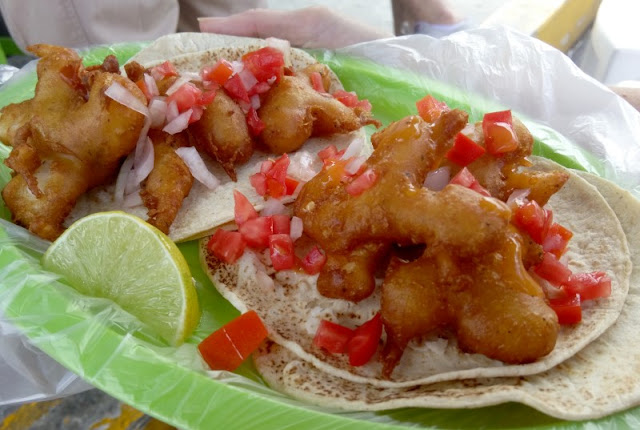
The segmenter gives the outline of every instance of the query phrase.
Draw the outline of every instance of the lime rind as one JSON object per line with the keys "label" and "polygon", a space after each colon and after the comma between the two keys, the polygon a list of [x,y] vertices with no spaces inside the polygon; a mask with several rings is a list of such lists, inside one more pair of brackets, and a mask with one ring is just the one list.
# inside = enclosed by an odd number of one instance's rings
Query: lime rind
{"label": "lime rind", "polygon": [[159,230],[135,216],[117,211],[92,214],[77,221],[58,238],[45,253],[42,260],[44,268],[63,276],[68,283],[82,294],[109,299],[150,327],[172,345],[181,344],[193,331],[199,320],[200,313],[196,291],[187,262],[175,243]]}

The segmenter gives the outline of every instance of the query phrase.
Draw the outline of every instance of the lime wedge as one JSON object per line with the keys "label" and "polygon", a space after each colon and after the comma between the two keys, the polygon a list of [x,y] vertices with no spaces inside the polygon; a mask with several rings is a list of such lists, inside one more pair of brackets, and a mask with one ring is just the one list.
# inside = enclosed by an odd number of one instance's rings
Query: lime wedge
{"label": "lime wedge", "polygon": [[172,345],[179,345],[191,334],[199,321],[200,313],[197,296],[189,268],[183,256],[173,241],[157,229],[139,218],[122,212],[114,211],[93,214],[76,221],[52,244],[43,256],[43,267],[64,277],[72,287],[83,294],[94,297],[108,298],[147,325]]}

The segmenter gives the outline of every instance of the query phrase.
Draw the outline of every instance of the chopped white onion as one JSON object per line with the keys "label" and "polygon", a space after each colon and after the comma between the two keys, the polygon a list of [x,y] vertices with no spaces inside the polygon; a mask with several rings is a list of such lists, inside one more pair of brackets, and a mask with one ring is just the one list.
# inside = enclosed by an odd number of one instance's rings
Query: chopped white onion
{"label": "chopped white onion", "polygon": [[157,96],[159,96],[159,90],[157,86],[157,84],[154,78],[150,75],[146,73],[142,76],[144,76],[144,81],[147,88],[152,97]]}
{"label": "chopped white onion", "polygon": [[195,147],[181,147],[175,151],[185,163],[189,169],[193,177],[211,190],[215,189],[221,182],[207,169],[206,165]]}
{"label": "chopped white onion", "polygon": [[433,191],[440,191],[449,183],[450,179],[450,170],[448,166],[445,166],[429,172],[424,182],[423,186]]}
{"label": "chopped white onion", "polygon": [[140,164],[141,160],[142,154],[147,144],[148,134],[149,129],[151,125],[151,117],[146,117],[144,123],[135,148],[135,156],[134,167]]}
{"label": "chopped white onion", "polygon": [[124,198],[123,206],[128,208],[143,205],[143,201],[142,198],[140,194],[140,189],[138,188]]}
{"label": "chopped white onion", "polygon": [[302,219],[296,216],[293,216],[290,223],[290,235],[293,241],[294,241],[301,237],[303,232],[303,223]]}
{"label": "chopped white onion", "polygon": [[530,192],[530,189],[515,189],[509,196],[506,202],[507,205],[513,209],[522,205],[525,203]]}
{"label": "chopped white onion", "polygon": [[269,78],[268,78],[266,82],[270,85],[271,85],[277,80],[277,76],[273,75],[275,76],[273,76]]}
{"label": "chopped white onion", "polygon": [[365,162],[367,158],[367,157],[363,156],[359,156],[357,157],[356,157],[348,163],[345,167],[345,172],[349,174],[350,175],[355,175],[360,169]]}
{"label": "chopped white onion", "polygon": [[150,138],[147,137],[142,144],[138,144],[135,151],[133,167],[133,172],[129,175],[125,189],[125,194],[127,195],[133,193],[139,186],[142,181],[147,177],[153,168],[154,164],[154,151],[153,144]]}
{"label": "chopped white onion", "polygon": [[181,75],[187,78],[191,81],[194,81],[198,82],[202,81],[202,78],[200,74],[195,72],[185,72]]}
{"label": "chopped white onion", "polygon": [[260,108],[261,104],[260,98],[258,94],[254,94],[254,95],[250,97],[251,105],[253,109],[257,111]]}
{"label": "chopped white onion", "polygon": [[252,72],[245,68],[243,70],[238,73],[238,74],[245,89],[248,91],[255,86],[258,82],[257,78],[251,73]]}
{"label": "chopped white onion", "polygon": [[263,208],[260,213],[263,216],[278,215],[287,214],[290,212],[280,199],[272,198],[268,198],[265,202]]}
{"label": "chopped white onion", "polygon": [[288,175],[299,181],[307,182],[320,172],[323,166],[322,162],[316,154],[309,151],[301,149],[290,156],[290,164],[287,171]]}
{"label": "chopped white onion", "polygon": [[232,61],[231,63],[231,67],[234,74],[238,74],[244,70],[244,63],[241,61]]}
{"label": "chopped white onion", "polygon": [[[149,109],[151,121],[151,128],[160,128],[164,124],[167,114],[168,106],[165,100],[155,97],[151,99],[149,105]],[[177,104],[176,107],[177,110]]]}
{"label": "chopped white onion", "polygon": [[255,278],[257,285],[267,292],[272,292],[275,287],[274,281],[268,274],[261,270],[257,270],[255,276],[256,274]]}
{"label": "chopped white onion", "polygon": [[149,115],[148,109],[146,105],[136,97],[127,89],[118,82],[112,82],[105,92],[105,95],[117,102],[129,108],[146,116]]}
{"label": "chopped white onion", "polygon": [[167,105],[166,118],[166,122],[168,123],[173,121],[180,114],[178,108],[177,103],[174,99]]}
{"label": "chopped white onion", "polygon": [[183,85],[187,84],[190,80],[189,78],[183,75],[178,78],[166,91],[166,95],[169,96],[176,92]]}
{"label": "chopped white onion", "polygon": [[138,184],[142,182],[149,174],[152,170],[154,166],[154,148],[151,139],[147,137],[143,146],[140,156],[136,153],[136,157],[134,163],[135,178]]}
{"label": "chopped white onion", "polygon": [[279,39],[274,37],[270,37],[266,39],[267,45],[280,50],[284,54],[284,58],[285,66],[292,66],[291,57],[291,46],[289,40]]}
{"label": "chopped white onion", "polygon": [[162,130],[167,133],[172,135],[180,132],[184,130],[188,127],[191,116],[193,112],[192,108],[178,115],[176,118],[169,122],[167,124]]}
{"label": "chopped white onion", "polygon": [[342,160],[346,160],[350,158],[359,156],[362,151],[364,143],[363,139],[357,138],[350,143],[344,153],[341,157]]}
{"label": "chopped white onion", "polygon": [[134,160],[134,154],[132,151],[125,159],[121,167],[117,177],[116,182],[114,194],[115,201],[121,203],[124,198],[125,188],[128,182],[128,178],[131,172],[133,166]]}

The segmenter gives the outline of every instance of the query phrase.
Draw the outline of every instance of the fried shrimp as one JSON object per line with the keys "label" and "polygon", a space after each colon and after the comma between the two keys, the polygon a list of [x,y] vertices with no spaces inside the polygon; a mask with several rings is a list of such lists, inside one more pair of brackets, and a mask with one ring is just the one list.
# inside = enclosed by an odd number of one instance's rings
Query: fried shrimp
{"label": "fried shrimp", "polygon": [[247,162],[253,153],[254,149],[254,142],[250,134],[244,114],[240,106],[236,103],[223,91],[218,91],[213,101],[208,105],[199,121],[192,123],[188,130],[193,146],[206,153],[219,162],[225,171],[233,181],[237,180],[235,166]]}
{"label": "fried shrimp", "polygon": [[[326,93],[320,93],[311,86],[307,72],[303,70],[296,76],[284,76],[266,95],[258,112],[259,116],[266,126],[260,136],[263,144],[273,153],[280,154],[297,150],[311,137],[324,137],[339,133],[344,133],[356,130],[367,124],[380,125],[366,110],[357,107],[351,108],[346,106]],[[315,65],[312,71],[327,69],[324,65]]]}
{"label": "fried shrimp", "polygon": [[176,154],[175,149],[186,146],[188,142],[187,136],[183,133],[171,135],[161,131],[151,129],[148,134],[153,143],[154,151],[154,166],[149,175],[143,182],[140,194],[144,204],[148,211],[148,222],[155,226],[165,234],[169,234],[169,229],[182,205],[184,199],[188,196],[194,180],[187,166],[180,157]]}
{"label": "fried shrimp", "polygon": [[389,266],[382,287],[381,312],[387,335],[387,341],[383,350],[384,376],[388,378],[399,361],[406,346],[410,340],[436,333],[452,331],[463,351],[483,354],[491,358],[514,364],[531,362],[549,353],[555,345],[559,327],[556,314],[546,303],[542,289],[529,275],[523,262],[523,238],[513,227],[508,237],[499,249],[474,260],[460,259],[445,248],[431,247],[420,258],[407,263],[394,256]]}
{"label": "fried shrimp", "polygon": [[93,70],[84,70],[81,58],[71,49],[42,44],[29,47],[29,50],[41,58],[37,68],[38,81],[33,99],[16,105],[9,105],[1,111],[0,130],[3,141],[14,148],[5,163],[14,170],[13,177],[3,190],[2,195],[16,222],[43,238],[53,240],[61,234],[63,221],[72,209],[78,197],[89,189],[110,179],[118,167],[120,162],[135,146],[144,122],[144,116],[107,97],[104,91],[113,83],[119,83],[143,103],[146,99],[134,83],[116,73],[105,71],[113,69],[113,58]]}

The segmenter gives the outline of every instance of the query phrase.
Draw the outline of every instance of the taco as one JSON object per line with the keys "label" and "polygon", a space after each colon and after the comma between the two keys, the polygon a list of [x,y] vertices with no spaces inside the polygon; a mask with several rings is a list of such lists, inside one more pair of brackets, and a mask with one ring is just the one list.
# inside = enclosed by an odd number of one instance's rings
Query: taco
{"label": "taco", "polygon": [[[270,194],[285,194],[289,200],[301,178],[270,178],[258,194],[249,182],[269,158],[271,163],[284,153],[292,154],[309,140],[309,151],[333,141],[341,149],[364,137],[363,125],[377,122],[369,115],[370,105],[342,89],[336,75],[309,55],[280,41],[179,33],[159,39],[126,64],[122,72],[114,56],[107,57],[102,65],[85,68],[75,50],[41,44],[30,49],[42,58],[38,69],[39,82],[34,99],[5,107],[0,118],[0,140],[16,148],[6,162],[16,173],[3,194],[15,220],[43,238],[53,240],[76,219],[94,212],[119,209],[141,216],[176,241],[202,236],[212,228],[232,220],[232,188],[242,189],[259,208]],[[280,164],[292,161],[287,154]],[[305,162],[301,154],[294,162]]]}
{"label": "taco", "polygon": [[[430,119],[411,117],[398,121],[372,137],[375,150],[356,177],[346,178],[329,167],[304,186],[295,204],[294,216],[311,215],[304,222],[305,233],[313,239],[303,252],[301,265],[306,271],[307,257],[313,253],[313,240],[333,239],[322,243],[329,264],[332,254],[346,243],[354,249],[375,250],[390,235],[401,238],[391,248],[386,241],[386,258],[376,258],[368,270],[377,283],[363,295],[318,289],[324,273],[310,275],[301,270],[277,270],[273,266],[274,251],[246,251],[233,263],[221,261],[211,240],[200,240],[201,262],[218,291],[240,311],[255,310],[269,329],[270,340],[255,357],[256,364],[267,381],[275,387],[313,403],[352,409],[385,409],[408,406],[443,407],[452,392],[440,393],[439,386],[465,387],[470,379],[507,378],[513,382],[526,375],[541,375],[557,367],[600,337],[617,320],[625,304],[632,265],[627,239],[615,213],[596,189],[573,172],[538,158],[531,166],[522,165],[499,179],[490,172],[496,159],[502,173],[511,161],[529,159],[532,142],[525,128],[514,119],[512,127],[520,147],[489,156],[484,151],[457,171],[450,185],[439,191],[416,190],[416,183],[429,185],[431,176],[452,160],[461,161],[454,149],[461,133],[492,153],[484,125],[465,126],[467,116],[427,101],[440,112],[433,117],[433,109],[421,112]],[[553,344],[533,359],[525,354],[514,359],[486,349],[472,349],[459,331],[436,324],[412,337],[390,369],[387,365],[393,313],[385,309],[385,282],[415,262],[427,262],[415,278],[405,277],[405,285],[435,276],[429,268],[438,266],[440,255],[470,272],[457,272],[446,288],[460,288],[460,282],[477,283],[487,290],[492,288],[491,281],[508,289],[518,289],[492,275],[501,272],[506,280],[528,264],[507,270],[513,255],[538,261],[528,265],[541,292],[530,313],[521,303],[532,303],[525,297],[514,312],[504,301],[494,313],[505,328],[503,338],[516,344],[538,342],[530,333],[551,333]],[[564,226],[573,233],[569,248],[559,253],[572,272],[593,273],[605,269],[611,282],[609,297],[582,302],[580,324],[562,324],[554,331],[563,309],[545,309],[559,291],[538,266],[554,245],[535,246],[545,241],[521,224],[517,225],[529,242],[517,253],[498,252],[498,258],[486,247],[500,234],[502,209],[511,220],[511,211],[496,200],[507,200],[516,214],[529,203],[512,184],[527,183],[531,188],[527,197],[546,203],[546,224]],[[385,331],[379,343],[375,341],[372,360],[354,365],[351,354],[330,353],[318,343],[319,330],[326,320],[355,332],[379,318],[381,312]],[[450,407],[470,407],[524,399],[496,393],[490,386],[482,396]],[[428,315],[433,306],[425,302],[414,304],[424,297],[409,291],[407,300],[394,303],[391,308],[418,309]],[[372,197],[389,176],[400,182],[409,177],[410,187],[391,187],[381,200]],[[403,152],[403,144],[412,140],[421,145],[431,137],[434,163],[415,147]],[[345,264],[353,272],[363,254],[351,252]],[[474,212],[481,204],[492,216],[473,223]],[[349,273],[328,268],[330,281],[349,277]],[[476,268],[496,261],[500,272]],[[423,128],[428,131],[414,139],[411,134]],[[529,317],[533,326],[517,326]],[[419,393],[435,393],[424,402]],[[370,176],[370,184],[361,185],[357,182]],[[508,319],[520,311],[524,319]],[[335,185],[313,190],[319,183]],[[323,218],[332,220],[329,228],[323,224]],[[403,212],[397,219],[387,213]],[[463,312],[476,312],[470,305]],[[466,205],[471,200],[484,203]],[[348,202],[368,202],[363,206]],[[344,237],[357,237],[351,243]],[[409,403],[402,398],[419,399]],[[427,205],[419,201],[426,195]]]}
{"label": "taco", "polygon": [[[477,377],[418,386],[400,387],[379,387],[342,378],[335,373],[316,367],[309,361],[302,359],[289,349],[273,342],[265,343],[254,356],[254,361],[263,378],[274,388],[307,402],[333,408],[357,410],[379,410],[410,407],[447,408],[473,408],[509,402],[521,402],[554,417],[569,420],[582,420],[599,418],[637,405],[640,400],[640,385],[637,379],[629,370],[637,367],[640,362],[640,355],[629,347],[635,326],[640,325],[637,295],[640,258],[639,248],[640,232],[635,216],[640,210],[640,203],[627,191],[606,180],[588,173],[575,171],[572,180],[589,195],[588,200],[600,193],[616,214],[628,241],[633,269],[631,274],[629,294],[617,322],[596,339],[558,365],[540,373],[516,375],[510,377],[490,378],[485,372],[478,372]],[[577,193],[576,198],[586,197]]]}

